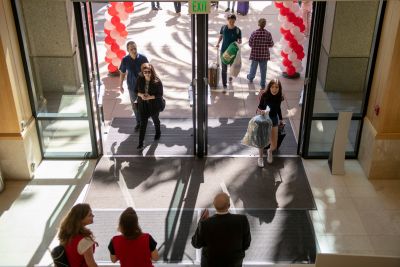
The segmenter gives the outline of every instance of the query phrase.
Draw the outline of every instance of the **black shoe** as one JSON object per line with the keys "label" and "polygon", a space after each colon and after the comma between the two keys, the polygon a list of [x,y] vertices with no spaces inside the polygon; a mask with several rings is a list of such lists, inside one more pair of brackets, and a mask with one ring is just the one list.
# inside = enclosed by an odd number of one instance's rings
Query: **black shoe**
{"label": "black shoe", "polygon": [[144,147],[143,144],[139,144],[137,147],[138,150],[143,150]]}
{"label": "black shoe", "polygon": [[233,77],[229,77],[229,82],[231,83],[233,79]]}
{"label": "black shoe", "polygon": [[231,11],[230,10],[230,8],[228,8],[224,11],[227,12]]}
{"label": "black shoe", "polygon": [[137,130],[138,132],[140,128],[140,124],[137,124],[134,129],[136,133]]}
{"label": "black shoe", "polygon": [[156,141],[160,139],[161,135],[161,133],[157,133],[154,137],[154,141],[155,139]]}
{"label": "black shoe", "polygon": [[157,7],[158,10],[162,10],[162,8],[161,7]]}
{"label": "black shoe", "polygon": [[158,9],[159,8],[153,7],[152,6],[152,10],[157,11]]}

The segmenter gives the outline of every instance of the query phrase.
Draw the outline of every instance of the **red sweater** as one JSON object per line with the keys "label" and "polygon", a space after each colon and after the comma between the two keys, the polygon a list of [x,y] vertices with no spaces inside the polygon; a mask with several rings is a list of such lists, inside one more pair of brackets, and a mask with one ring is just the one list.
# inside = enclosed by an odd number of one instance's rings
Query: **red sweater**
{"label": "red sweater", "polygon": [[[78,236],[73,237],[70,242],[69,241],[65,247],[66,253],[70,266],[71,267],[87,267],[87,265],[85,261],[84,256],[79,254],[78,251],[78,245],[80,241],[85,237],[81,235],[76,235]],[[93,252],[95,247],[93,244]]]}
{"label": "red sweater", "polygon": [[115,236],[112,238],[112,242],[115,252],[115,256],[119,259],[121,267],[135,266],[136,267],[153,267],[151,259],[151,253],[149,247],[149,234],[145,233],[135,239],[127,239],[122,235]]}

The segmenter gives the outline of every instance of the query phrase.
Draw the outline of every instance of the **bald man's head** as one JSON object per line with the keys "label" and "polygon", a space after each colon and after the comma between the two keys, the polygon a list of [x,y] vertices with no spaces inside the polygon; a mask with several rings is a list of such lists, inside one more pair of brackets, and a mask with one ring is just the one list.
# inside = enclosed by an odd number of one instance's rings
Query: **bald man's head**
{"label": "bald man's head", "polygon": [[221,192],[223,193],[220,193],[215,196],[213,204],[215,208],[218,212],[224,212],[228,210],[230,206],[230,200],[229,196],[225,193]]}

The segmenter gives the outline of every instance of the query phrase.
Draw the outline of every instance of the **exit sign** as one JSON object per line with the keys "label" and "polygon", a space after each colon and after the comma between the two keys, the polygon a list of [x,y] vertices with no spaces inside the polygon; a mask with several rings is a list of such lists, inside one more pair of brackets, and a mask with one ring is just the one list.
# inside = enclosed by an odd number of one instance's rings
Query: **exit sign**
{"label": "exit sign", "polygon": [[190,0],[189,3],[189,13],[192,14],[209,14],[210,12],[210,1],[206,0]]}

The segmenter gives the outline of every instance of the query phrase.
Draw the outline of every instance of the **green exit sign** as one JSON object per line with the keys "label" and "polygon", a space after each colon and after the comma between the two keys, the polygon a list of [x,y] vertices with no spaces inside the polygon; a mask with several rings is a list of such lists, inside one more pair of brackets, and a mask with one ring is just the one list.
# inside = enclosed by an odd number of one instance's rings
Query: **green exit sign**
{"label": "green exit sign", "polygon": [[209,14],[210,12],[210,1],[206,0],[190,0],[189,3],[189,13],[192,14]]}

